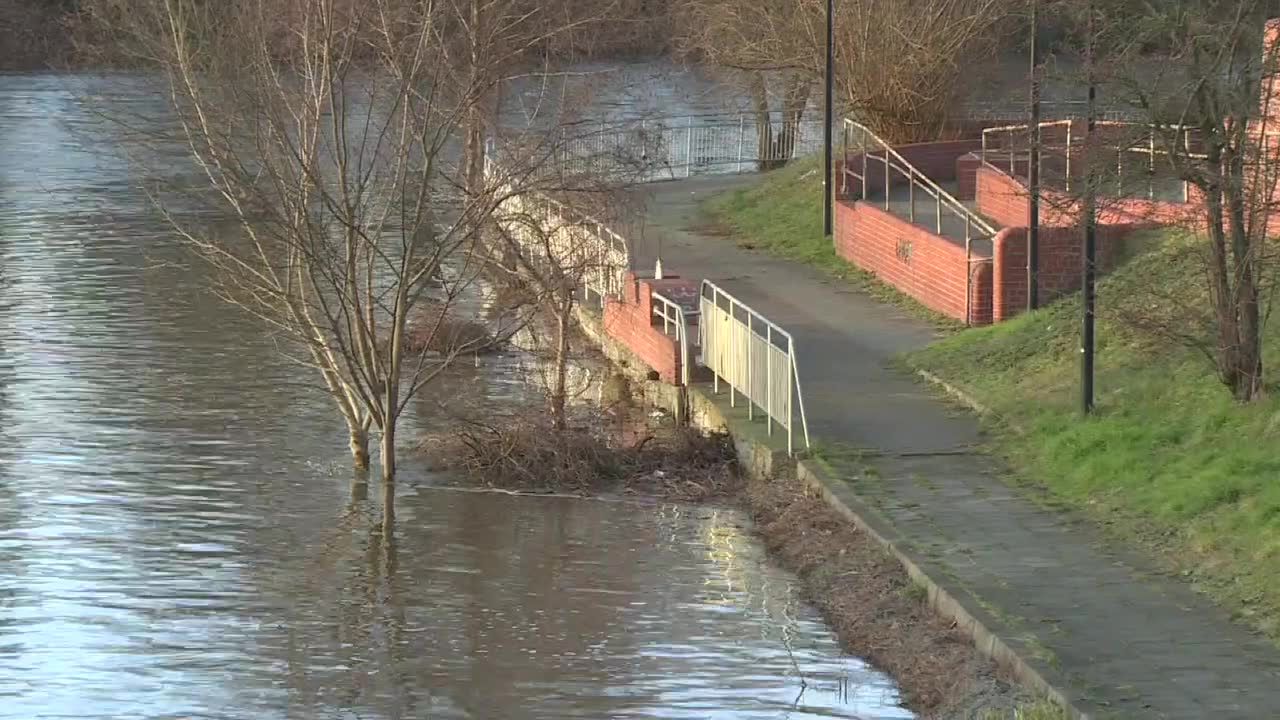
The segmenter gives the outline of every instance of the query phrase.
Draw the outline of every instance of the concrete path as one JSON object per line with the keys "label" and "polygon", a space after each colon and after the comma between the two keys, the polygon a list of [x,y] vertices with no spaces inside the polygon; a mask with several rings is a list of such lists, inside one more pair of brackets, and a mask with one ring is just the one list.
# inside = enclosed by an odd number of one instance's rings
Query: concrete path
{"label": "concrete path", "polygon": [[689,180],[649,186],[649,212],[644,226],[633,230],[638,267],[648,269],[660,244],[667,272],[712,279],[794,334],[810,428],[814,437],[867,449],[878,478],[849,470],[846,489],[875,506],[910,540],[914,554],[926,559],[928,573],[943,575],[979,599],[986,614],[996,619],[994,630],[1025,657],[1035,658],[1049,680],[1097,718],[1280,718],[1280,650],[1229,620],[1225,613],[1178,581],[1161,576],[1146,560],[1107,548],[1091,525],[1070,514],[1047,510],[1001,480],[1002,464],[978,451],[982,440],[976,419],[951,407],[890,362],[898,353],[927,344],[935,335],[928,326],[818,271],[738,248],[731,239],[698,234],[698,204],[710,194],[755,181],[748,176]]}

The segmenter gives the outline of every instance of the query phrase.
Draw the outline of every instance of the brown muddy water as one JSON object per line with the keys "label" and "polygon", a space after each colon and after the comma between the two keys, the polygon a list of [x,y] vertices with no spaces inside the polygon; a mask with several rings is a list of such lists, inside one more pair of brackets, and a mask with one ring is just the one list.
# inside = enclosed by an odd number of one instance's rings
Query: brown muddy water
{"label": "brown muddy water", "polygon": [[[381,489],[352,481],[340,422],[306,375],[281,357],[263,328],[203,293],[201,277],[139,192],[131,166],[115,153],[111,132],[78,101],[90,93],[141,106],[161,102],[126,79],[0,75],[0,530],[0,718],[907,718],[892,682],[841,651],[814,611],[800,601],[793,578],[770,566],[739,513],[714,508],[462,492],[406,463],[397,490],[395,522],[384,529]],[[498,403],[528,389],[521,357],[490,356],[452,376],[450,390]],[[409,424],[443,421],[425,410]]]}

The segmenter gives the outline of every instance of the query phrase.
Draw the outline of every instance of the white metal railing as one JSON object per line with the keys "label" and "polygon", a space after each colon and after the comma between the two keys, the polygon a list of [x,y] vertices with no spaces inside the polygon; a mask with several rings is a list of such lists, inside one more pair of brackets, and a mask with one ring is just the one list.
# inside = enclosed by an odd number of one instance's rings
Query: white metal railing
{"label": "white metal railing", "polygon": [[775,422],[786,431],[788,453],[794,453],[795,415],[799,415],[799,424],[806,449],[810,446],[809,435],[797,367],[795,342],[790,334],[712,282],[703,279],[699,299],[700,309],[699,330],[701,338],[702,364],[712,370],[717,394],[722,378],[729,386],[731,406],[736,406],[737,395],[741,394],[747,401],[749,419],[753,419],[757,406],[765,412],[768,434],[772,434]]}
{"label": "white metal railing", "polygon": [[625,238],[598,220],[544,194],[535,192],[516,193],[506,178],[499,177],[500,169],[491,146],[486,153],[484,166],[487,180],[496,183],[501,198],[495,213],[496,219],[520,246],[522,251],[539,260],[558,263],[562,268],[572,268],[578,275],[584,292],[589,296],[594,294],[602,307],[606,298],[621,298],[627,272],[631,269],[629,246]]}
{"label": "white metal railing", "polygon": [[794,158],[821,152],[823,141],[821,120],[789,121],[773,114],[765,123],[751,113],[626,120],[610,123],[572,125],[561,129],[562,136],[557,149],[559,170],[569,174],[621,175],[639,183],[688,177],[699,174],[721,174],[751,172],[772,167]]}
{"label": "white metal railing", "polygon": [[[1187,202],[1190,188],[1170,171],[1162,178],[1156,158],[1171,155],[1170,142],[1183,158],[1204,160],[1206,156],[1196,150],[1201,145],[1197,129],[1176,125],[1153,127],[1148,124],[1125,121],[1099,120],[1094,125],[1104,137],[1100,145],[1093,148],[1093,153],[1115,153],[1115,163],[1098,164],[1095,170],[1103,171],[1114,184],[1115,195],[1119,198],[1146,194],[1149,199],[1155,199],[1162,179],[1176,184],[1180,201]],[[1044,186],[1069,191],[1082,175],[1086,136],[1079,120],[1056,120],[1039,123],[1040,134],[1038,172]],[[983,129],[981,161],[1020,179],[1025,179],[1030,170],[1031,141],[1030,124],[1017,124]],[[1104,179],[1102,190],[1109,188]]]}
{"label": "white metal railing", "polygon": [[[890,212],[892,205],[892,189],[895,177],[903,179],[907,182],[907,217],[914,224],[917,220],[917,195],[923,195],[926,203],[932,197],[934,230],[937,235],[944,235],[944,218],[949,218],[963,225],[963,242],[967,267],[965,301],[965,323],[971,323],[973,318],[973,296],[972,285],[974,265],[990,263],[991,257],[973,257],[973,242],[995,237],[997,230],[983,218],[949,193],[917,168],[889,144],[864,125],[851,119],[845,119],[842,134],[842,152],[841,193],[849,192],[851,182],[860,186],[862,202],[871,202],[872,192],[882,192],[885,212]],[[872,187],[869,169],[877,163],[884,175],[875,182],[883,187]]]}
{"label": "white metal railing", "polygon": [[661,293],[655,291],[650,294],[653,301],[651,305],[653,315],[661,321],[664,334],[673,336],[679,349],[681,368],[681,384],[687,388],[691,383],[692,375],[692,360],[694,356],[691,347],[690,323],[688,318],[700,316],[700,311],[691,311]]}

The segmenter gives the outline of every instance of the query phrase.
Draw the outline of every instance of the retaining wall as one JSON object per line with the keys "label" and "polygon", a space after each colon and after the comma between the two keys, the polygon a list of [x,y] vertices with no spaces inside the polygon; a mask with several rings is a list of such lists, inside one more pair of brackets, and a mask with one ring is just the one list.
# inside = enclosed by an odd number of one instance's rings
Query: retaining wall
{"label": "retaining wall", "polygon": [[[989,253],[974,251],[971,264],[962,245],[941,237],[868,203],[843,201],[836,204],[836,251],[842,257],[943,315],[974,325],[990,324],[991,320],[992,270]],[[972,273],[972,282],[965,282],[968,273]]]}
{"label": "retaining wall", "polygon": [[679,346],[675,339],[652,325],[652,293],[655,289],[661,292],[665,288],[686,286],[687,282],[679,279],[657,280],[637,278],[633,273],[628,273],[624,286],[624,295],[622,300],[607,298],[603,311],[603,331],[627,347],[650,368],[657,372],[662,381],[677,385],[681,374],[681,366]]}

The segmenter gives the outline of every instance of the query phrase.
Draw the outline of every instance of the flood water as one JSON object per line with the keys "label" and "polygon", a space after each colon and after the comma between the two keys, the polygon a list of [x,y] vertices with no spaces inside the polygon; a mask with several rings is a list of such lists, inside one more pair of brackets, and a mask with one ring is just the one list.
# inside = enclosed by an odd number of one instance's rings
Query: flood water
{"label": "flood water", "polygon": [[[120,102],[159,103],[111,79],[11,75],[0,78],[0,718],[906,718],[891,681],[839,651],[828,629],[800,599],[792,577],[769,566],[738,513],[710,508],[463,492],[403,461],[394,521],[385,524],[380,486],[352,482],[341,422],[304,370],[283,359],[262,327],[206,294],[202,277],[138,191],[131,166],[114,152],[111,135],[77,99],[88,93],[124,95]],[[518,359],[488,358],[453,380],[492,400],[522,391]],[[408,423],[439,422],[425,413]]]}

